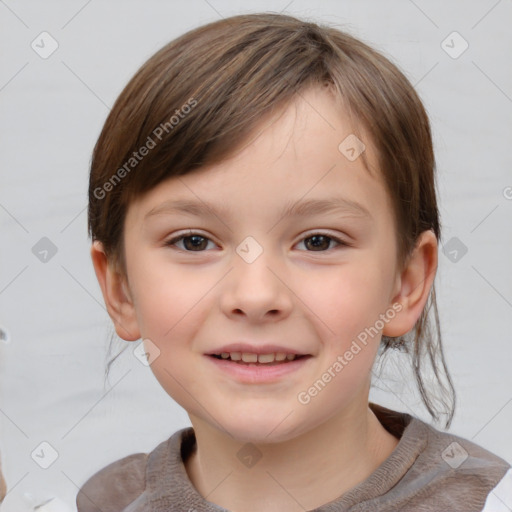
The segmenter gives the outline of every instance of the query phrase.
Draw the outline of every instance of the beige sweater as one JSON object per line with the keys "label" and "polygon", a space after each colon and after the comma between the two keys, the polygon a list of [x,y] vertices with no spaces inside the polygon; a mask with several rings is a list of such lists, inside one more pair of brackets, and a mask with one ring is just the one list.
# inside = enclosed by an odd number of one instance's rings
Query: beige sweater
{"label": "beige sweater", "polygon": [[[512,511],[512,472],[507,462],[471,442],[448,433],[440,432],[417,418],[370,404],[372,409],[386,429],[401,439],[388,458],[365,480],[335,500],[315,509],[315,512],[488,512]],[[178,431],[148,454],[133,454],[109,465],[91,477],[82,488],[77,497],[78,512],[230,512],[204,499],[195,488],[188,477],[184,462],[195,448],[194,430],[190,427]]]}

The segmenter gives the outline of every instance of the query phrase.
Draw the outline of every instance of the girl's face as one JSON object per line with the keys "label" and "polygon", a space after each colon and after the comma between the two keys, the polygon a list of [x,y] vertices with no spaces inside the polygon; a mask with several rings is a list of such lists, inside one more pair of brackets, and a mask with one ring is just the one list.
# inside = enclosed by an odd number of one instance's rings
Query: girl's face
{"label": "girl's face", "polygon": [[[278,117],[261,125],[251,142],[229,160],[162,183],[129,207],[124,229],[128,287],[133,302],[134,336],[145,338],[153,372],[164,389],[196,419],[224,431],[240,441],[278,442],[303,434],[359,403],[366,407],[372,367],[383,329],[389,319],[400,313],[391,307],[397,292],[396,239],[391,206],[382,181],[369,175],[357,153],[361,148],[355,145],[347,117],[325,89],[313,88],[306,91]],[[254,358],[254,353],[289,353],[305,355],[293,362],[248,364],[213,358],[220,353],[249,353],[244,359]],[[369,139],[363,140],[368,161],[375,162],[375,154]]]}

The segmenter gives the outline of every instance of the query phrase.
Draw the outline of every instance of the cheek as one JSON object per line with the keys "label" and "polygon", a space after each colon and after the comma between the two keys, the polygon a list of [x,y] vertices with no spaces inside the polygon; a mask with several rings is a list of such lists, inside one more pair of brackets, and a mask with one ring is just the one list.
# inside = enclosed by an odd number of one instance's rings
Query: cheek
{"label": "cheek", "polygon": [[201,307],[208,292],[214,284],[214,278],[206,274],[202,277],[197,267],[184,268],[172,265],[161,258],[147,258],[133,261],[133,270],[136,302],[136,311],[141,332],[144,337],[153,338],[164,348],[170,343],[183,338],[185,332],[189,338],[193,334],[198,322],[197,316],[201,311]]}
{"label": "cheek", "polygon": [[139,273],[137,283],[137,315],[142,337],[151,341],[157,354],[151,365],[151,370],[162,387],[175,401],[188,410],[193,410],[190,397],[201,396],[201,377],[194,369],[200,356],[194,352],[194,342],[207,313],[207,294],[216,281],[210,276],[199,277],[197,271],[171,268],[169,264],[153,262],[146,263]]}
{"label": "cheek", "polygon": [[336,269],[332,267],[325,272],[319,273],[310,273],[301,277],[300,286],[297,286],[297,294],[306,305],[305,312],[319,329],[318,335],[320,339],[328,340],[340,350],[344,349],[361,332],[366,328],[373,326],[386,306],[384,299],[388,284],[383,280],[381,271],[374,264],[373,268],[362,261],[361,264],[354,264],[342,266]]}

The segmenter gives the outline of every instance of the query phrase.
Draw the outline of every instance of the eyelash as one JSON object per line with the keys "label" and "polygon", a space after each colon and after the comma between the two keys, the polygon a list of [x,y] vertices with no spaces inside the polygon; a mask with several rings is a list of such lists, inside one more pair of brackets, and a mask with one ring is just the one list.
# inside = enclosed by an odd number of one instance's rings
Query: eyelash
{"label": "eyelash", "polygon": [[[207,237],[204,236],[200,233],[191,231],[186,234],[180,235],[166,242],[165,241],[165,245],[171,247],[184,239],[193,237],[194,236],[198,236],[206,240],[212,241]],[[327,233],[315,232],[301,239],[301,242],[308,239],[312,238],[315,236],[322,236],[327,238],[335,242],[340,246],[349,247],[352,245],[338,238]],[[205,252],[205,250],[199,251],[192,251],[184,249],[178,248],[177,249],[183,252],[191,253],[198,252]],[[328,252],[334,249],[328,249],[323,251],[304,251],[307,252]]]}

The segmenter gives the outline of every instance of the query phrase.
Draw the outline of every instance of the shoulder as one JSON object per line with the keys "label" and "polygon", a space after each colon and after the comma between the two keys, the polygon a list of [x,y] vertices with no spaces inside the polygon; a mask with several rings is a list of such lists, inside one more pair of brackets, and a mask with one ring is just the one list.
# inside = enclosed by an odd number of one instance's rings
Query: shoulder
{"label": "shoulder", "polygon": [[400,439],[394,451],[382,466],[382,470],[375,481],[378,485],[385,480],[390,484],[385,496],[379,495],[378,510],[387,511],[420,511],[424,512],[446,510],[453,512],[483,511],[488,512],[512,512],[512,470],[508,462],[474,442],[449,432],[442,431],[416,417],[371,404],[372,409],[386,429]]}
{"label": "shoulder", "polygon": [[[512,506],[512,484],[511,467],[509,463],[495,454],[475,443],[462,437],[449,433],[440,431],[431,426],[427,426],[427,441],[425,449],[416,462],[416,468],[420,470],[419,477],[434,494],[442,493],[443,500],[437,495],[435,502],[442,501],[445,506],[448,502],[453,510],[460,510],[454,505],[463,503],[467,510],[488,510],[497,511],[502,509],[493,507],[487,509],[488,503],[501,494],[501,501]],[[510,510],[508,507],[502,510]]]}
{"label": "shoulder", "polygon": [[457,471],[461,474],[465,473],[472,474],[472,473],[485,475],[491,478],[492,481],[499,481],[511,467],[509,463],[497,455],[472,441],[449,432],[445,432],[438,430],[432,426],[427,426],[427,446],[424,454],[429,458],[434,458],[438,460],[439,464],[449,472]]}
{"label": "shoulder", "polygon": [[93,475],[81,488],[77,496],[76,503],[78,512],[119,512],[140,496],[145,491],[145,476],[148,454],[138,453],[123,458],[108,465]]}
{"label": "shoulder", "polygon": [[[122,512],[146,510],[148,501],[155,492],[159,495],[162,491],[163,481],[167,487],[169,482],[173,477],[179,488],[186,480],[186,471],[183,465],[183,457],[187,457],[195,442],[195,437],[192,426],[175,432],[171,437],[157,445],[150,453],[136,453],[115,461],[102,469],[89,478],[81,488],[76,498],[77,512]],[[167,480],[162,475],[170,477]]]}

